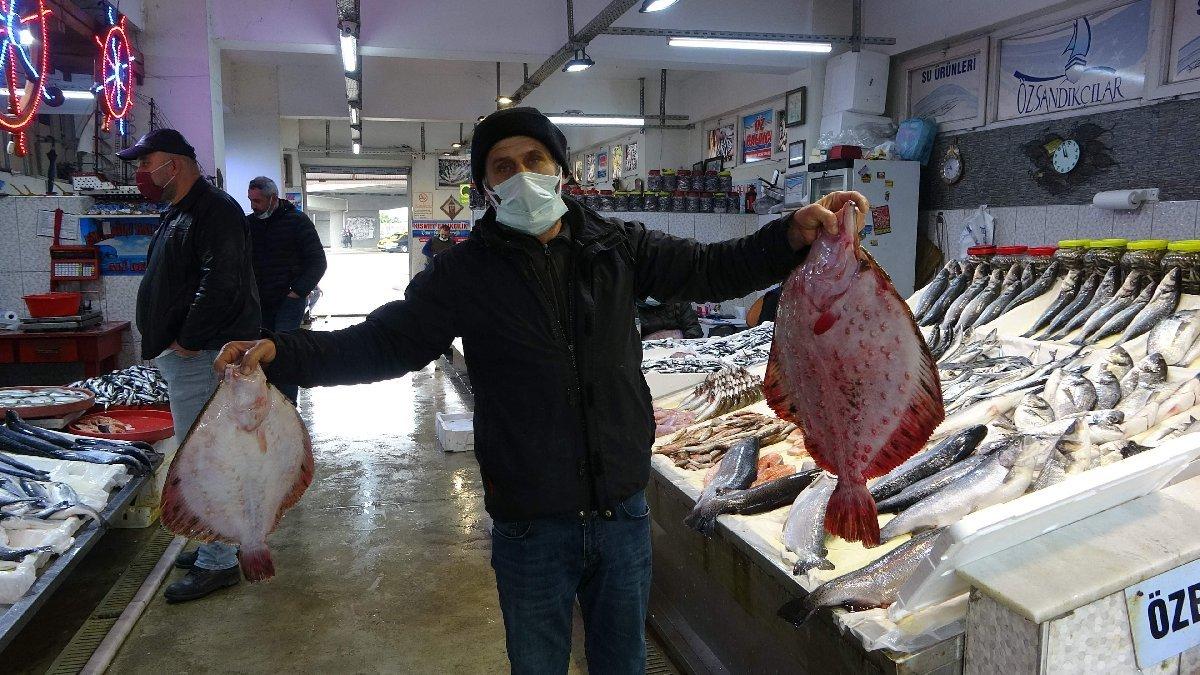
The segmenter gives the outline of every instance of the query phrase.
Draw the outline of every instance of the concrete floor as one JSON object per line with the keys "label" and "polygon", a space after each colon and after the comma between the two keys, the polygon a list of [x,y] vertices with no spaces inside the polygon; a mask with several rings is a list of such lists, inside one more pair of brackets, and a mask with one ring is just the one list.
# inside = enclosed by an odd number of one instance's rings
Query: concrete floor
{"label": "concrete floor", "polygon": [[[318,476],[300,503],[288,513],[270,542],[278,576],[254,587],[245,583],[191,604],[168,605],[159,597],[141,618],[109,670],[113,673],[191,672],[507,672],[503,628],[490,562],[490,521],[485,513],[477,466],[471,454],[446,455],[435,446],[434,412],[460,412],[468,407],[444,370],[431,367],[398,380],[370,385],[311,390],[301,395],[301,410],[313,436]],[[584,672],[581,639],[577,636],[571,672]]]}

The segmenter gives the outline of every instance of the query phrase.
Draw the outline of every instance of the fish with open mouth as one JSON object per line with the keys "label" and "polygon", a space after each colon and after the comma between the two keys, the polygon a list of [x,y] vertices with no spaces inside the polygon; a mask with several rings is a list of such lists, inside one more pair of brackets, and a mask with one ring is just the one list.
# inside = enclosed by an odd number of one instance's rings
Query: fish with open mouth
{"label": "fish with open mouth", "polygon": [[918,535],[864,567],[826,582],[805,597],[787,602],[778,612],[779,616],[799,627],[823,607],[842,607],[852,611],[859,611],[890,606],[896,600],[900,589],[932,552],[934,543],[941,530],[932,530]]}

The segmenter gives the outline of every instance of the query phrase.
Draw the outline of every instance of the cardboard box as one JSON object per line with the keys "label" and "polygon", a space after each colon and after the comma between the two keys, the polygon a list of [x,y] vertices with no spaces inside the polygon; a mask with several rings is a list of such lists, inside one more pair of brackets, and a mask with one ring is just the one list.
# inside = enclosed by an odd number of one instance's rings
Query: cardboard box
{"label": "cardboard box", "polygon": [[444,452],[458,452],[473,451],[474,444],[473,429],[473,413],[444,413],[440,412],[436,414],[437,428],[436,433],[439,444]]}

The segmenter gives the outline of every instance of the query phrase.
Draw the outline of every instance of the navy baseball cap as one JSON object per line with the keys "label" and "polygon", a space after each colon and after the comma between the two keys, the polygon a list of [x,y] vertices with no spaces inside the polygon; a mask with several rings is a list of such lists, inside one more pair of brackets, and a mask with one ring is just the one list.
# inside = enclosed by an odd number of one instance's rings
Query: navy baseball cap
{"label": "navy baseball cap", "polygon": [[143,136],[132,146],[116,153],[120,159],[128,161],[136,160],[149,153],[159,151],[188,157],[192,159],[196,158],[195,150],[186,140],[181,133],[173,129],[162,128],[148,132]]}

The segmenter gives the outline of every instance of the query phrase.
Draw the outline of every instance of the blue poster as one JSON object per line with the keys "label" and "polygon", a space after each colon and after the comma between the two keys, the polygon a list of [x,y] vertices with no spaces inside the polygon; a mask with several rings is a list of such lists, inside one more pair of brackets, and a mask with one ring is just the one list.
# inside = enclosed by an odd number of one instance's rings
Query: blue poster
{"label": "blue poster", "polygon": [[142,275],[146,270],[149,244],[159,224],[159,215],[135,216],[126,215],[113,217],[86,215],[79,218],[81,244],[96,247],[100,258],[101,275]]}
{"label": "blue poster", "polygon": [[746,163],[771,159],[773,150],[773,111],[769,109],[743,117],[743,156],[742,161]]}
{"label": "blue poster", "polygon": [[1142,98],[1146,74],[1151,10],[1151,0],[1138,0],[1122,6],[1083,16],[1039,30],[1000,40],[1000,77],[998,119],[1015,119]]}

